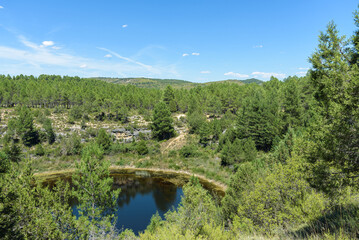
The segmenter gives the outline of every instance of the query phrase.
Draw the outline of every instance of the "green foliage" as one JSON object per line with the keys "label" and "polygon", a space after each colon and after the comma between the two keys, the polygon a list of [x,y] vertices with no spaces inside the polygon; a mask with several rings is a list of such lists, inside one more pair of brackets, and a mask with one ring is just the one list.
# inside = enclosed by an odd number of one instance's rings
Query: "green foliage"
{"label": "green foliage", "polygon": [[254,185],[259,178],[266,176],[266,171],[264,161],[260,159],[256,159],[255,161],[249,162],[245,162],[238,165],[236,172],[231,178],[226,194],[222,200],[222,208],[223,216],[225,220],[233,220],[234,216],[236,216],[238,212],[238,207],[243,203],[242,198],[245,197],[244,194],[251,189],[253,189]]}
{"label": "green foliage", "polygon": [[234,228],[238,228],[240,231],[249,232],[255,231],[258,232],[266,232],[270,233],[281,227],[287,227],[303,223],[309,220],[313,220],[321,214],[326,205],[326,201],[323,195],[314,191],[309,185],[305,178],[301,164],[299,159],[293,159],[286,165],[277,164],[270,174],[260,179],[254,184],[253,188],[248,190],[243,193],[242,201],[238,208],[238,216],[235,216],[234,223]]}
{"label": "green foliage", "polygon": [[200,156],[200,152],[198,150],[196,146],[192,145],[187,145],[183,147],[182,147],[179,152],[181,156],[185,158],[196,157]]}
{"label": "green foliage", "polygon": [[100,146],[106,151],[111,147],[112,141],[109,134],[107,133],[105,129],[101,128],[98,133],[98,134],[96,138],[96,143]]}
{"label": "green foliage", "polygon": [[110,221],[114,219],[113,211],[115,210],[116,202],[120,189],[112,191],[111,189],[113,180],[109,175],[109,170],[110,162],[103,160],[103,148],[93,143],[85,147],[82,152],[81,162],[76,163],[76,171],[72,178],[72,181],[75,188],[74,192],[74,196],[80,201],[79,210],[80,217],[79,218],[80,225],[79,226],[80,229],[87,229],[96,233],[97,233],[99,227],[109,226]]}
{"label": "green foliage", "polygon": [[211,196],[206,190],[202,188],[200,184],[192,184],[191,182],[183,187],[184,197],[182,198],[181,203],[177,211],[172,212],[168,212],[165,216],[168,223],[169,224],[179,225],[180,229],[182,229],[182,234],[186,231],[192,231],[195,237],[201,235],[199,234],[204,234],[204,227],[208,224],[220,224],[221,218],[219,208],[215,204]]}
{"label": "green foliage", "polygon": [[70,207],[67,204],[69,200],[69,186],[64,184],[59,183],[51,191],[41,184],[37,184],[32,172],[31,167],[27,161],[26,164],[20,168],[14,164],[9,174],[4,175],[0,182],[1,195],[0,200],[0,230],[2,239],[70,239],[74,238],[76,234],[76,230]]}
{"label": "green foliage", "polygon": [[37,144],[35,148],[35,155],[39,156],[43,156],[45,155],[45,151],[42,145],[41,144]]}
{"label": "green foliage", "polygon": [[148,154],[149,151],[146,144],[146,141],[142,140],[140,141],[136,144],[136,150],[139,155],[144,155]]}
{"label": "green foliage", "polygon": [[0,175],[4,173],[7,173],[10,168],[10,161],[6,153],[2,151],[0,153]]}
{"label": "green foliage", "polygon": [[[312,165],[314,184],[328,192],[335,190],[340,186],[344,186],[353,184],[357,185],[353,179],[357,178],[359,171],[359,72],[357,64],[352,64],[350,58],[357,56],[357,45],[351,51],[344,37],[340,37],[337,29],[334,23],[330,23],[327,28],[326,32],[320,34],[319,39],[318,49],[310,58],[313,68],[310,72],[311,80],[315,93],[315,97],[320,107],[318,109],[320,116],[317,120],[311,127],[310,141],[313,146],[311,156],[308,158]],[[353,37],[356,45],[357,35]]]}
{"label": "green foliage", "polygon": [[175,100],[175,96],[173,88],[169,85],[168,85],[164,91],[163,97],[163,101],[168,105],[171,112],[176,112],[177,110],[177,104]]}
{"label": "green foliage", "polygon": [[200,127],[206,122],[206,118],[203,113],[202,115],[201,113],[196,111],[189,115],[188,116],[188,121],[190,128],[190,133],[194,133],[199,134]]}
{"label": "green foliage", "polygon": [[246,138],[248,139],[237,139],[232,143],[228,142],[223,148],[221,152],[221,164],[224,165],[233,165],[241,162],[250,161],[254,160],[256,158],[257,152],[254,141],[250,138]]}
{"label": "green foliage", "polygon": [[78,106],[74,106],[70,109],[69,114],[69,119],[77,120],[81,119],[83,115],[83,111],[82,107]]}
{"label": "green foliage", "polygon": [[55,142],[56,138],[55,132],[54,131],[52,127],[52,123],[50,119],[48,118],[47,117],[43,124],[43,128],[45,129],[46,135],[47,140],[49,144],[53,144]]}
{"label": "green foliage", "polygon": [[174,136],[175,136],[175,131],[173,127],[173,120],[171,116],[171,114],[167,106],[164,102],[160,102],[155,106],[153,114],[153,118],[151,126],[153,138],[160,140],[168,139]]}
{"label": "green foliage", "polygon": [[61,154],[64,155],[70,156],[71,155],[76,155],[80,153],[82,148],[81,143],[80,137],[75,133],[74,133],[65,138],[63,138],[61,142],[60,149],[61,147]]}
{"label": "green foliage", "polygon": [[154,233],[158,228],[159,227],[162,225],[163,225],[162,219],[158,213],[157,211],[156,214],[151,217],[150,224],[147,226],[146,231],[151,232],[149,233]]}
{"label": "green foliage", "polygon": [[11,140],[9,143],[5,144],[4,148],[4,152],[7,156],[7,157],[10,161],[18,163],[21,159],[21,149],[18,143],[15,142],[17,141]]}
{"label": "green foliage", "polygon": [[199,130],[199,134],[200,138],[199,143],[205,146],[209,145],[211,140],[212,132],[211,124],[207,122],[205,122],[200,126]]}
{"label": "green foliage", "polygon": [[243,105],[244,105],[239,114],[237,126],[238,130],[238,138],[244,138],[251,137],[254,141],[258,150],[270,151],[275,136],[279,136],[282,130],[281,127],[280,107],[278,97],[277,87],[272,85],[278,85],[277,79],[273,79],[266,84],[267,89],[264,89],[259,86],[254,86],[248,91],[249,96],[245,100]]}
{"label": "green foliage", "polygon": [[19,116],[16,121],[16,130],[18,134],[19,134],[24,145],[28,146],[32,146],[37,144],[39,141],[38,133],[35,129],[33,123],[33,118],[31,114],[31,110],[27,107],[26,106],[22,106],[19,110]]}

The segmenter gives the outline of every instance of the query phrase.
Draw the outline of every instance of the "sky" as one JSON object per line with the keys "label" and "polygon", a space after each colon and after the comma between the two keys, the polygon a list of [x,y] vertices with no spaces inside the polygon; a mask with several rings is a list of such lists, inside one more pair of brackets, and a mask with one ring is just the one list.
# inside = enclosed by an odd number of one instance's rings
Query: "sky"
{"label": "sky", "polygon": [[204,82],[229,79],[241,79],[256,78],[268,81],[272,75],[280,79],[295,75],[303,76],[311,66],[308,59],[317,47],[319,31],[325,31],[327,24],[333,19],[342,35],[351,36],[356,29],[353,20],[353,13],[358,7],[358,1],[346,0],[170,0],[105,0],[101,1],[85,0],[39,0],[35,1],[15,0],[0,0],[0,74],[16,75],[21,74],[31,75],[50,74],[87,77],[143,77],[187,80],[194,82]]}

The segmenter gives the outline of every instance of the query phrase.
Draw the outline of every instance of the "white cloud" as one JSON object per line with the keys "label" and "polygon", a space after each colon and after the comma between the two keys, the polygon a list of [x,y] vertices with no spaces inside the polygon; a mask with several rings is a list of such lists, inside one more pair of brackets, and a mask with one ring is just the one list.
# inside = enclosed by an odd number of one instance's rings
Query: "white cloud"
{"label": "white cloud", "polygon": [[238,78],[246,78],[250,76],[246,74],[242,74],[233,72],[228,72],[223,74],[226,76],[230,76]]}
{"label": "white cloud", "polygon": [[201,53],[193,52],[192,55],[195,56],[199,56],[200,54]]}
{"label": "white cloud", "polygon": [[79,68],[87,68],[87,64],[83,64],[79,66],[81,67]]}
{"label": "white cloud", "polygon": [[309,70],[309,68],[307,68],[299,67],[298,70]]}
{"label": "white cloud", "polygon": [[55,46],[54,46],[51,48],[57,50],[61,49],[61,47]]}
{"label": "white cloud", "polygon": [[210,74],[212,72],[207,70],[206,71],[202,71],[199,73],[204,74]]}
{"label": "white cloud", "polygon": [[0,9],[3,9],[5,7],[1,6],[0,5]]}
{"label": "white cloud", "polygon": [[124,28],[129,27],[127,26],[129,25],[125,24],[121,26],[123,27],[121,28]]}
{"label": "white cloud", "polygon": [[185,53],[181,55],[184,56],[182,57],[189,56],[189,54]]}
{"label": "white cloud", "polygon": [[107,54],[103,57],[108,58],[112,58],[112,55],[111,54]]}
{"label": "white cloud", "polygon": [[42,46],[46,47],[51,46],[55,45],[54,44],[54,42],[52,41],[43,41],[42,44]]}
{"label": "white cloud", "polygon": [[307,72],[305,71],[299,71],[301,72],[297,72],[296,75],[301,76],[306,76]]}
{"label": "white cloud", "polygon": [[263,45],[256,45],[254,46],[252,47],[254,48],[263,48]]}
{"label": "white cloud", "polygon": [[286,76],[287,75],[282,73],[278,73],[268,72],[270,73],[262,72],[252,72],[252,75],[254,75],[254,77],[261,77],[265,79],[269,79],[272,75],[273,76],[277,78],[285,78]]}

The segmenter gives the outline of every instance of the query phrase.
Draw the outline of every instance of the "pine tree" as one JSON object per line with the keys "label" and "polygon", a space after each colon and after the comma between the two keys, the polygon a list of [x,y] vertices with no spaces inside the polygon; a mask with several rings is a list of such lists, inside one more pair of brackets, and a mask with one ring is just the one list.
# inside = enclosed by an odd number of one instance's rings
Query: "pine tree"
{"label": "pine tree", "polygon": [[163,101],[168,105],[171,112],[176,112],[177,110],[177,104],[175,100],[175,97],[173,88],[169,85],[168,85],[165,90],[164,92]]}
{"label": "pine tree", "polygon": [[56,136],[53,130],[51,120],[48,118],[47,117],[43,125],[44,128],[46,133],[47,140],[49,144],[53,144],[55,142],[56,138]]}
{"label": "pine tree", "polygon": [[100,146],[105,150],[108,150],[110,147],[112,143],[112,142],[109,135],[106,131],[105,129],[101,128],[99,131],[98,135],[96,139],[96,143]]}
{"label": "pine tree", "polygon": [[109,170],[110,162],[103,159],[103,149],[96,144],[92,143],[84,148],[82,154],[81,161],[76,164],[76,171],[72,179],[75,188],[74,191],[74,196],[80,201],[79,210],[80,215],[79,220],[80,225],[79,226],[82,230],[97,231],[99,227],[103,227],[109,224],[115,219],[113,214],[116,207],[118,195],[121,190],[112,190],[113,179],[108,175],[110,174]]}
{"label": "pine tree", "polygon": [[[344,185],[355,183],[355,179],[359,176],[359,70],[357,64],[352,64],[351,57],[357,53],[349,51],[348,43],[344,37],[340,37],[337,29],[335,23],[330,23],[327,28],[326,32],[320,34],[319,39],[318,50],[314,53],[310,59],[312,66],[312,70],[310,70],[311,83],[315,90],[315,97],[319,106],[322,106],[319,113],[321,117],[316,124],[311,125],[312,130],[311,138],[314,144],[312,153],[309,158],[314,167],[314,179],[318,180],[317,185],[326,190],[331,191],[334,186]],[[333,183],[340,180],[341,184]],[[358,13],[355,18],[358,19]]]}
{"label": "pine tree", "polygon": [[33,122],[33,118],[31,114],[31,110],[27,107],[26,106],[22,106],[19,111],[19,117],[17,118],[16,125],[17,132],[20,134],[23,144],[27,146],[31,146],[36,145],[39,141],[38,132],[35,130]]}
{"label": "pine tree", "polygon": [[173,125],[173,120],[171,116],[171,112],[169,110],[167,105],[163,102],[159,102],[155,107],[154,110],[152,122],[151,126],[152,132],[152,136],[156,139],[161,140],[168,139],[174,136],[175,136],[175,131]]}

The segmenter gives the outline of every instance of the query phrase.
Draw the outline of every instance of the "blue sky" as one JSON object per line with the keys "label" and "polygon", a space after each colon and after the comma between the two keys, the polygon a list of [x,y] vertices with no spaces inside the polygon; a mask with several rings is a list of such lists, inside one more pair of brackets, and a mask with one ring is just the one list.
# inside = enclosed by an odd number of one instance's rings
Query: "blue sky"
{"label": "blue sky", "polygon": [[349,36],[354,32],[353,13],[357,8],[359,1],[345,0],[254,0],[250,1],[238,0],[139,0],[95,1],[39,0],[35,1],[15,0],[0,0],[0,74],[25,74],[29,75],[52,74],[86,77],[102,76],[107,77],[137,77],[170,78],[201,82],[229,79],[244,79],[254,77],[267,81],[272,74],[280,79],[293,75],[303,75],[310,66],[307,59],[315,50],[319,33],[324,30],[329,21],[334,20],[341,34]]}

